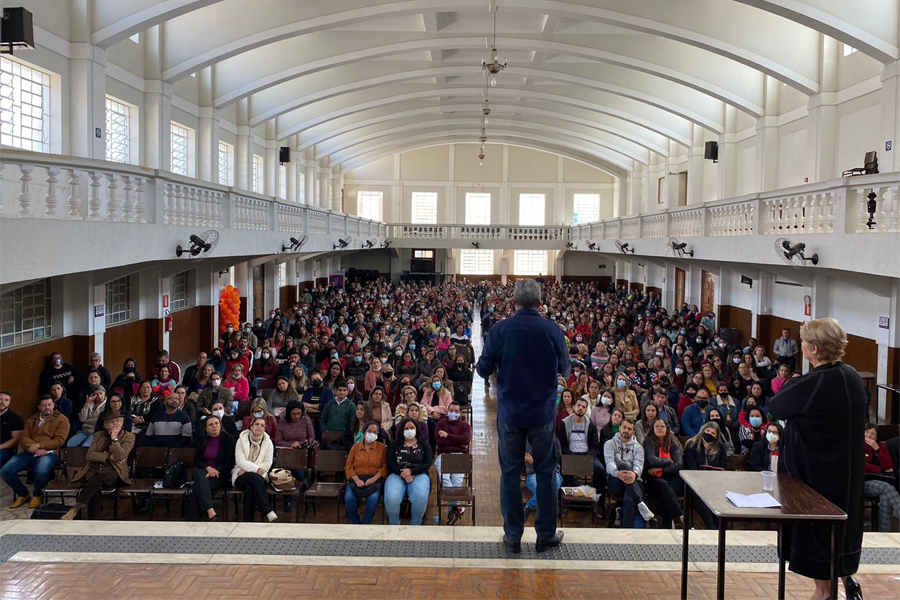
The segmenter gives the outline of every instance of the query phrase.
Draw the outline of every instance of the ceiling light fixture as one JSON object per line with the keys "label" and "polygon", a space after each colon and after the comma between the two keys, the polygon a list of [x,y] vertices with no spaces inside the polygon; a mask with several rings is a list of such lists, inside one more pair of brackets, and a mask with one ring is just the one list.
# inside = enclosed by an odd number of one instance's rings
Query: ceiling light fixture
{"label": "ceiling light fixture", "polygon": [[490,58],[490,63],[482,59],[482,68],[486,76],[490,73],[490,83],[491,87],[496,87],[496,75],[507,67],[507,60],[500,61],[498,52],[496,48],[496,33],[497,11],[496,5],[493,12],[493,31],[492,44]]}

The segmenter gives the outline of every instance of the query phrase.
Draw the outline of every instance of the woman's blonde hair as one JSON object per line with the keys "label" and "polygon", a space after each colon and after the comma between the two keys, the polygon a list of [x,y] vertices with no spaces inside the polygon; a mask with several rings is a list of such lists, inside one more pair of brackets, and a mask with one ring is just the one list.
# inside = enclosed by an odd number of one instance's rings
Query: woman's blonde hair
{"label": "woman's blonde hair", "polygon": [[848,342],[846,331],[836,319],[830,317],[811,320],[803,324],[800,329],[800,338],[808,344],[816,346],[822,362],[829,363],[841,360]]}
{"label": "woman's blonde hair", "polygon": [[266,417],[270,416],[267,403],[265,399],[260,396],[252,401],[251,406],[251,415],[254,409],[261,408],[265,414]]}

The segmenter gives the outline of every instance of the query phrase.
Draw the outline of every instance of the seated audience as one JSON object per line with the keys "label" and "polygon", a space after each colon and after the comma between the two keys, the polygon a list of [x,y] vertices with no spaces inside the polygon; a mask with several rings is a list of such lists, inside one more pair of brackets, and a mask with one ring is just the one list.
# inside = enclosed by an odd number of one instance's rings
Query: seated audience
{"label": "seated audience", "polygon": [[255,520],[255,513],[258,509],[261,516],[270,522],[276,520],[277,516],[270,504],[267,488],[269,472],[272,467],[274,452],[272,441],[266,431],[266,418],[254,418],[247,429],[241,431],[236,443],[235,452],[235,465],[232,469],[232,485],[243,491],[243,522],[251,522]]}
{"label": "seated audience", "polygon": [[783,430],[782,426],[776,422],[770,422],[767,427],[766,433],[764,438],[754,443],[750,451],[750,461],[751,469],[755,471],[765,471],[786,472],[786,468],[783,461],[778,460],[782,446]]}
{"label": "seated audience", "polygon": [[250,414],[242,418],[242,431],[249,428],[253,420],[258,419],[264,419],[266,422],[266,432],[271,438],[275,435],[277,427],[277,420],[275,416],[269,414],[267,405],[265,400],[261,398],[256,398],[251,404]]}
{"label": "seated audience", "polygon": [[[355,412],[356,406],[347,398],[348,390],[346,382],[342,381],[336,384],[335,389],[336,394],[334,401],[327,403],[322,410],[319,426],[322,433],[330,432],[343,433],[348,428],[351,418]],[[334,442],[334,449],[341,447],[341,441]]]}
{"label": "seated audience", "polygon": [[222,385],[222,375],[215,371],[210,377],[210,385],[204,388],[199,394],[196,401],[196,406],[200,414],[210,414],[213,405],[221,402],[227,415],[233,415],[236,410],[236,404],[233,390]]}
{"label": "seated audience", "polygon": [[243,376],[244,368],[241,364],[234,364],[229,371],[230,377],[224,380],[222,384],[223,387],[232,391],[236,402],[245,401],[249,400],[249,381]]}
{"label": "seated audience", "polygon": [[867,423],[865,433],[866,455],[864,493],[868,498],[878,498],[878,513],[877,517],[878,531],[887,532],[892,531],[891,523],[892,517],[900,518],[900,495],[897,488],[897,475],[889,452],[885,443],[877,441],[877,426],[873,423]]}
{"label": "seated audience", "polygon": [[106,410],[106,391],[104,387],[97,385],[90,393],[84,406],[79,413],[78,418],[80,424],[80,428],[68,441],[67,446],[71,447],[76,446],[81,446],[90,447],[96,426],[101,414]]}
{"label": "seated audience", "polygon": [[598,494],[602,496],[606,490],[605,481],[606,475],[602,455],[603,451],[599,441],[599,435],[594,423],[585,417],[589,402],[583,397],[579,397],[575,402],[573,414],[565,418],[557,429],[557,437],[560,443],[562,454],[585,455],[591,456],[593,464],[593,477],[592,484]]}
{"label": "seated audience", "polygon": [[[15,455],[24,429],[24,420],[16,413],[10,409],[10,405],[12,396],[7,391],[0,391],[0,469],[11,458]],[[43,401],[44,396],[40,397]]]}
{"label": "seated audience", "polygon": [[186,413],[178,409],[178,399],[170,394],[164,401],[164,410],[154,411],[149,418],[147,428],[144,434],[144,442],[147,446],[173,448],[190,446],[193,434],[192,423]]}
{"label": "seated audience", "polygon": [[[465,476],[457,473],[442,474],[441,467],[441,459],[444,454],[461,453],[468,453],[471,440],[471,426],[461,419],[461,405],[454,401],[449,404],[447,419],[440,420],[435,426],[436,457],[434,462],[437,474],[441,478],[443,487],[461,487]],[[462,515],[466,509],[458,505],[458,502],[450,501],[446,524],[453,525]]]}
{"label": "seated audience", "polygon": [[[69,420],[55,410],[53,399],[44,396],[38,404],[38,413],[26,419],[19,441],[21,451],[7,460],[0,471],[0,478],[13,489],[14,499],[9,508],[17,508],[25,504],[32,508],[37,508],[41,504],[43,493],[58,458],[57,452],[65,443],[69,433]],[[34,475],[34,494],[30,496],[26,487],[19,478],[19,473],[32,467]]]}
{"label": "seated audience", "polygon": [[433,461],[433,453],[427,441],[420,439],[418,424],[410,418],[404,418],[400,423],[401,434],[387,450],[387,462],[389,474],[384,486],[385,508],[391,525],[400,525],[400,505],[404,497],[408,496],[411,504],[411,514],[410,525],[421,525],[427,505],[430,488],[429,470]]}
{"label": "seated audience", "polygon": [[682,449],[665,420],[658,418],[653,421],[651,430],[643,444],[645,461],[644,470],[644,480],[647,492],[659,502],[664,529],[670,529],[675,520],[680,520],[683,513],[678,497],[684,494],[684,484],[678,473],[684,466]]}
{"label": "seated audience", "polygon": [[[684,468],[688,470],[704,470],[708,469],[722,471],[726,470],[728,465],[726,452],[720,443],[721,432],[717,423],[709,422],[704,427],[702,431],[685,442],[684,457]],[[718,529],[718,521],[707,506],[699,502],[694,505],[708,529]]]}
{"label": "seated audience", "polygon": [[[79,484],[75,507],[63,516],[62,520],[73,520],[81,508],[87,507],[88,519],[97,520],[101,514],[100,494],[103,490],[112,489],[124,484],[130,484],[128,458],[135,444],[135,436],[123,428],[124,420],[120,410],[112,409],[103,414],[102,419],[97,419],[102,423],[103,429],[92,435],[92,442],[86,456],[87,466],[76,474],[72,481]],[[119,401],[121,410],[121,397],[117,394]]]}
{"label": "seated audience", "polygon": [[[371,524],[375,514],[388,471],[386,457],[387,448],[379,439],[380,425],[373,420],[363,424],[364,435],[361,440],[352,446],[347,457],[344,473],[348,483],[344,500],[349,522],[356,524]],[[361,499],[365,501],[365,513],[363,519],[359,518],[358,506]]]}
{"label": "seated audience", "polygon": [[644,451],[634,438],[634,421],[626,417],[620,424],[618,433],[604,445],[605,468],[607,475],[607,488],[610,494],[623,498],[620,516],[622,527],[627,528],[635,528],[637,511],[646,523],[655,517],[653,513],[645,503],[643,487],[640,479],[644,465]]}

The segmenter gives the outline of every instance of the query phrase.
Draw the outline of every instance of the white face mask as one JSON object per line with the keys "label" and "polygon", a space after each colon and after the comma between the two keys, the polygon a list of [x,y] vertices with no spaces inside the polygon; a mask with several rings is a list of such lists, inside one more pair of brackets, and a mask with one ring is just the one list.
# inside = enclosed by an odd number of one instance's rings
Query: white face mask
{"label": "white face mask", "polygon": [[375,442],[377,439],[377,433],[367,432],[364,437],[365,437],[365,441],[370,444]]}
{"label": "white face mask", "polygon": [[221,383],[220,380],[216,379],[217,380],[212,380],[211,385],[215,388],[219,387],[220,383]]}
{"label": "white face mask", "polygon": [[417,433],[416,430],[412,429],[404,429],[404,430],[403,434],[405,439],[410,440],[415,438]]}
{"label": "white face mask", "polygon": [[254,412],[253,415],[254,418],[260,418],[264,417],[264,413],[262,412]]}
{"label": "white face mask", "polygon": [[455,421],[459,419],[460,417],[460,413],[458,412],[448,412],[448,417],[451,421]]}
{"label": "white face mask", "polygon": [[605,396],[601,398],[601,403],[605,406],[611,405],[613,401],[612,398],[606,397]]}
{"label": "white face mask", "polygon": [[779,436],[777,433],[773,432],[767,432],[766,437],[767,441],[770,443],[775,443],[779,440]]}
{"label": "white face mask", "polygon": [[224,417],[225,412],[224,409],[218,409],[220,410],[216,410],[212,411],[212,414],[220,419]]}

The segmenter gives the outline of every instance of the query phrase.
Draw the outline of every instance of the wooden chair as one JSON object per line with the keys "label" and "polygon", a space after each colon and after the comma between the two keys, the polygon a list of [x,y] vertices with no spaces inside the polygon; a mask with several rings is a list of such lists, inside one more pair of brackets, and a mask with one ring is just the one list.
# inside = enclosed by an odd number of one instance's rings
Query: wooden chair
{"label": "wooden chair", "polygon": [[[279,468],[286,469],[291,471],[306,470],[308,466],[309,456],[309,452],[308,448],[276,448],[273,467],[277,466]],[[294,487],[288,490],[280,490],[270,485],[269,490],[269,496],[276,501],[279,496],[282,500],[288,497],[294,498],[294,522],[297,523],[299,512],[300,496],[304,493],[295,478],[295,483]]]}
{"label": "wooden chair", "polygon": [[78,486],[72,483],[72,479],[77,475],[79,471],[85,467],[87,463],[86,458],[88,447],[77,446],[75,447],[64,447],[60,449],[60,454],[58,464],[62,467],[60,477],[47,485],[44,491],[45,495],[55,496],[59,496],[61,503],[66,496],[73,497],[77,494]]}
{"label": "wooden chair", "polygon": [[[186,481],[189,482],[193,480],[193,475],[195,455],[195,450],[192,448],[172,448],[169,452],[166,466],[168,467],[180,462],[184,465],[186,472]],[[151,519],[153,514],[154,500],[158,497],[165,499],[167,515],[170,511],[170,500],[179,498],[182,502],[182,511],[184,514],[184,498],[188,490],[183,486],[173,488],[154,488],[151,494]]]}
{"label": "wooden chair", "polygon": [[150,519],[153,520],[152,498],[155,482],[160,481],[167,464],[169,448],[147,447],[141,447],[136,450],[134,465],[134,471],[136,475],[140,471],[148,472],[151,476],[144,478],[133,477],[131,484],[121,489],[132,498],[132,506],[136,516],[137,510],[137,497],[144,497],[150,501],[151,508],[150,513]]}
{"label": "wooden chair", "polygon": [[441,454],[441,475],[464,474],[464,485],[460,487],[443,487],[443,477],[438,475],[438,490],[437,497],[439,514],[443,513],[443,507],[451,504],[471,508],[472,525],[475,525],[476,504],[473,477],[473,458],[471,454],[465,453]]}
{"label": "wooden chair", "polygon": [[336,442],[340,443],[344,436],[343,432],[330,431],[322,432],[322,448],[326,449],[330,449],[331,444]]}
{"label": "wooden chair", "polygon": [[[340,520],[340,507],[347,482],[342,481],[348,453],[342,450],[329,450],[315,449],[310,466],[313,476],[313,480],[304,495],[305,518],[308,517],[310,503],[313,507],[313,514],[316,514],[316,505],[320,503],[335,503],[338,523]],[[320,471],[323,475],[332,474],[336,480],[332,482],[318,480]]]}
{"label": "wooden chair", "polygon": [[[563,454],[560,473],[564,478],[569,477],[591,484],[593,477],[593,457],[589,455],[581,455]],[[561,487],[559,491],[559,519],[561,525],[567,507],[590,508],[592,515],[592,524],[597,516],[594,507],[594,499],[586,497],[580,497],[570,494],[566,494]]]}
{"label": "wooden chair", "polygon": [[728,469],[735,471],[750,471],[751,469],[749,455],[731,454],[733,455],[728,456]]}

